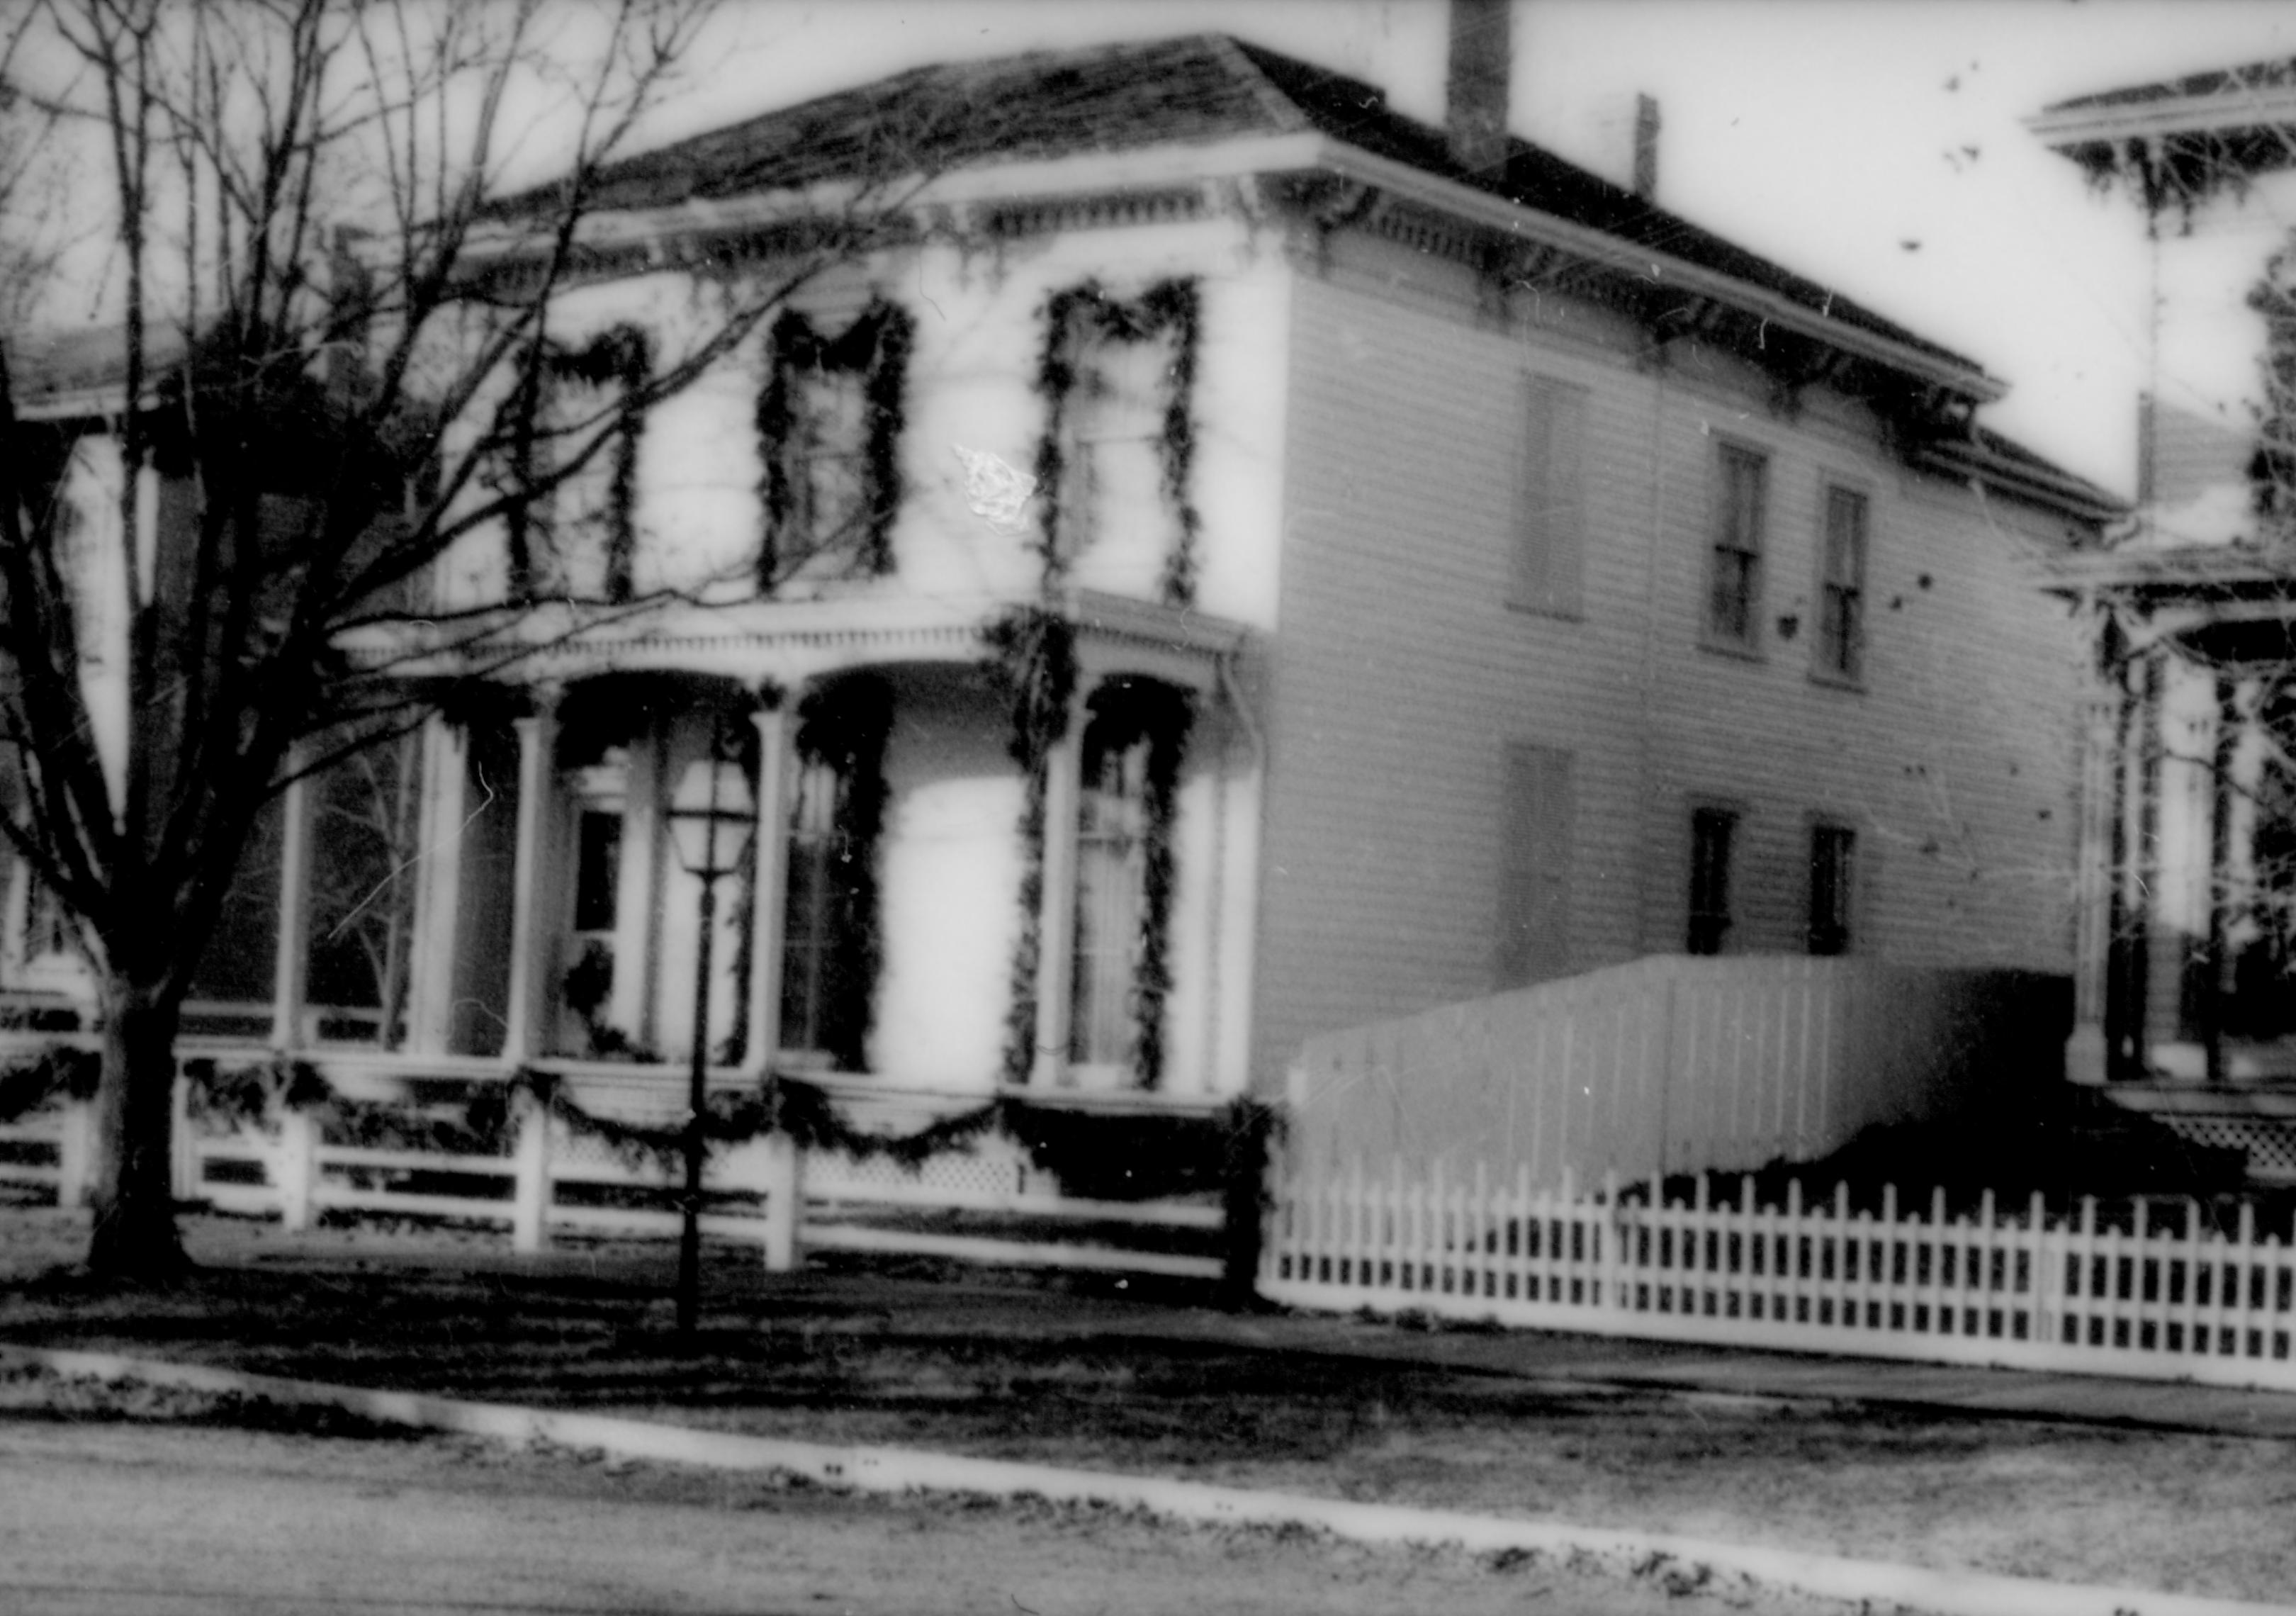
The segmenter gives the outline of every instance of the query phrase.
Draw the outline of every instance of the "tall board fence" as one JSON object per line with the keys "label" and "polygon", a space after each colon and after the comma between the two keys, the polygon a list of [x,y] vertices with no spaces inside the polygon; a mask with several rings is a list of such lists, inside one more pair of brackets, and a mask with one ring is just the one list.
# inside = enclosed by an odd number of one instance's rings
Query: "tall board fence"
{"label": "tall board fence", "polygon": [[1660,1180],[1624,1193],[1615,1177],[1587,1195],[1570,1179],[1535,1187],[1527,1164],[1502,1177],[1478,1165],[1464,1176],[1390,1157],[1381,1170],[1298,1167],[1283,1182],[1262,1258],[1259,1291],[1277,1303],[1339,1312],[1363,1309],[1653,1340],[2296,1390],[2296,1251],[2276,1235],[2259,1235],[2252,1205],[2244,1202],[2227,1230],[2194,1202],[2135,1203],[2102,1210],[2093,1198],[2067,1216],[2051,1216],[2039,1201],[2002,1210],[1988,1194],[1974,1214],[1948,1218],[1941,1195],[1910,1211],[1888,1193],[1878,1209],[1852,1210],[1843,1191],[1829,1205],[1804,1206],[1796,1185],[1783,1205],[1757,1205],[1747,1179],[1735,1203],[1713,1204],[1703,1177],[1689,1201],[1663,1202]]}
{"label": "tall board fence", "polygon": [[1590,1183],[1601,1175],[1736,1169],[1821,1156],[1874,1123],[1922,1120],[1952,1112],[1987,1089],[2052,1081],[2060,1072],[2070,991],[2062,979],[2024,972],[1926,970],[1845,959],[1654,956],[1538,986],[1309,1038],[1291,1074],[1288,1095],[1293,1158],[1329,1165],[1396,1156],[1510,1180],[1526,1168],[1534,1185],[1558,1185],[1567,1169]]}

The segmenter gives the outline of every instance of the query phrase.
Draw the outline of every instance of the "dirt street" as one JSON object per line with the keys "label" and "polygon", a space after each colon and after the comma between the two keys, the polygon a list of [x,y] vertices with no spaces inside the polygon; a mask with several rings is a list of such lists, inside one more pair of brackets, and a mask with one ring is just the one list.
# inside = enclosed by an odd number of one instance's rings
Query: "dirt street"
{"label": "dirt street", "polygon": [[1497,1563],[1453,1551],[1374,1551],[1306,1536],[1194,1529],[1055,1506],[858,1497],[701,1471],[611,1464],[566,1451],[525,1452],[445,1439],[331,1438],[172,1423],[98,1423],[16,1408],[0,1415],[0,1607],[21,1616],[193,1616],[323,1610],[334,1616],[408,1612],[693,1612],[1078,1616],[1200,1610],[1226,1612],[1456,1613],[1547,1610],[1613,1616],[1822,1612],[1839,1606],[1612,1577],[1532,1558]]}

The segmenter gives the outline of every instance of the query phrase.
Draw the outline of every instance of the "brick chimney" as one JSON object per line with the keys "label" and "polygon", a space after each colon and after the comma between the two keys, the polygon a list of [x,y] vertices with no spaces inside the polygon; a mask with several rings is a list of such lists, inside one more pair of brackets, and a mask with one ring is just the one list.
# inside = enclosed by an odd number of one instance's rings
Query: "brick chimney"
{"label": "brick chimney", "polygon": [[1659,144],[1661,124],[1659,102],[1645,94],[1637,95],[1634,137],[1632,186],[1635,195],[1645,201],[1655,201],[1659,180]]}
{"label": "brick chimney", "polygon": [[1455,162],[1478,177],[1496,177],[1504,173],[1508,148],[1507,120],[1511,62],[1511,0],[1449,0],[1450,29],[1447,97],[1447,132],[1449,154]]}

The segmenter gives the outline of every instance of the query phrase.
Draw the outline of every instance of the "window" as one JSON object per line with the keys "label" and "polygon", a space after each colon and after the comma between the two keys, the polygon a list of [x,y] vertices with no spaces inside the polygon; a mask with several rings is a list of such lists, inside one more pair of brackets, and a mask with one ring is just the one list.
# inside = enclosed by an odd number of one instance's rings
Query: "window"
{"label": "window", "polygon": [[1819,588],[1819,619],[1816,649],[1816,670],[1823,677],[1854,683],[1862,677],[1865,576],[1869,502],[1864,494],[1838,487],[1826,489]]}
{"label": "window", "polygon": [[826,1052],[835,1041],[831,1022],[840,997],[833,983],[842,952],[838,944],[843,923],[842,879],[848,865],[838,825],[843,776],[831,761],[808,758],[798,771],[787,847],[779,1040],[784,1052]]}
{"label": "window", "polygon": [[1849,953],[1856,843],[1856,833],[1847,826],[1821,823],[1812,826],[1809,856],[1808,951],[1811,956],[1830,956]]}
{"label": "window", "polygon": [[1583,458],[1589,393],[1587,388],[1535,376],[1525,384],[1518,524],[1507,603],[1521,609],[1558,616],[1576,616],[1581,609],[1585,515]]}
{"label": "window", "polygon": [[1734,848],[1740,816],[1735,810],[1717,807],[1700,807],[1693,811],[1689,907],[1686,951],[1693,955],[1710,956],[1722,953],[1731,925],[1731,869]]}
{"label": "window", "polygon": [[1758,645],[1767,461],[1761,455],[1733,446],[1723,447],[1720,458],[1719,502],[1710,561],[1706,628],[1709,642],[1748,649]]}
{"label": "window", "polygon": [[797,543],[784,562],[800,575],[849,567],[870,509],[866,483],[866,409],[863,374],[857,372],[835,370],[816,365],[792,378],[792,401],[790,531]]}
{"label": "window", "polygon": [[1572,756],[1567,750],[1520,744],[1507,749],[1504,785],[1496,981],[1502,990],[1566,975],[1569,970],[1569,879],[1573,826]]}
{"label": "window", "polygon": [[898,438],[913,324],[904,309],[878,299],[834,337],[821,334],[800,313],[788,312],[775,324],[768,346],[767,383],[758,404],[757,423],[766,470],[765,528],[759,555],[759,586],[769,590],[794,578],[825,580],[875,577],[892,570],[891,530],[901,496]]}
{"label": "window", "polygon": [[1159,555],[1169,543],[1172,517],[1163,487],[1163,444],[1168,383],[1176,355],[1174,332],[1130,340],[1089,327],[1079,336],[1074,381],[1063,403],[1059,529],[1063,553],[1072,557],[1092,545],[1117,546],[1136,538]]}
{"label": "window", "polygon": [[1074,1064],[1132,1069],[1138,1007],[1134,997],[1144,931],[1147,834],[1147,775],[1151,742],[1145,734],[1127,735],[1111,744],[1104,726],[1096,724],[1086,734],[1077,849],[1077,890],[1069,1060]]}

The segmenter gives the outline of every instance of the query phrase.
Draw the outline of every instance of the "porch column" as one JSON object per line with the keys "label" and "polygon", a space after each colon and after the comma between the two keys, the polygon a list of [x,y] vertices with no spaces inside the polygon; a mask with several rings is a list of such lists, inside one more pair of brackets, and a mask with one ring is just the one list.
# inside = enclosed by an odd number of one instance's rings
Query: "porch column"
{"label": "porch column", "polygon": [[2092,701],[2084,707],[2076,852],[2074,1027],[2067,1048],[2067,1074],[2075,1082],[2102,1083],[2105,1076],[2110,960],[2114,932],[2112,888],[2118,875],[2112,852],[2119,816],[2112,788],[2117,775],[2113,705],[2109,698]]}
{"label": "porch column", "polygon": [[423,794],[418,833],[418,857],[410,956],[406,1046],[411,1054],[445,1055],[450,1045],[468,763],[467,733],[435,715],[426,719],[422,730],[422,787]]}
{"label": "porch column", "polygon": [[521,1063],[540,1051],[549,935],[545,915],[556,913],[555,886],[547,880],[553,857],[552,767],[556,734],[557,689],[546,686],[533,690],[534,711],[513,721],[521,751],[510,958],[506,997],[506,1026],[502,1057],[508,1065]]}
{"label": "porch column", "polygon": [[1045,824],[1037,970],[1036,1049],[1030,1083],[1040,1087],[1058,1084],[1065,1073],[1070,1046],[1083,730],[1086,720],[1088,689],[1080,677],[1070,701],[1065,733],[1047,756]]}
{"label": "porch column", "polygon": [[[309,781],[299,773],[282,793],[282,845],[274,985],[274,1016],[269,1042],[275,1050],[295,1050],[304,1044],[303,1021],[307,993],[310,879],[312,858],[312,793]],[[287,767],[299,772],[307,760],[299,751],[289,759]]]}
{"label": "porch column", "polygon": [[778,1050],[789,809],[786,800],[791,775],[790,755],[794,691],[759,706],[751,715],[758,735],[757,797],[758,825],[753,844],[754,882],[750,911],[750,951],[747,1017],[748,1040],[742,1070],[750,1076],[767,1073]]}

